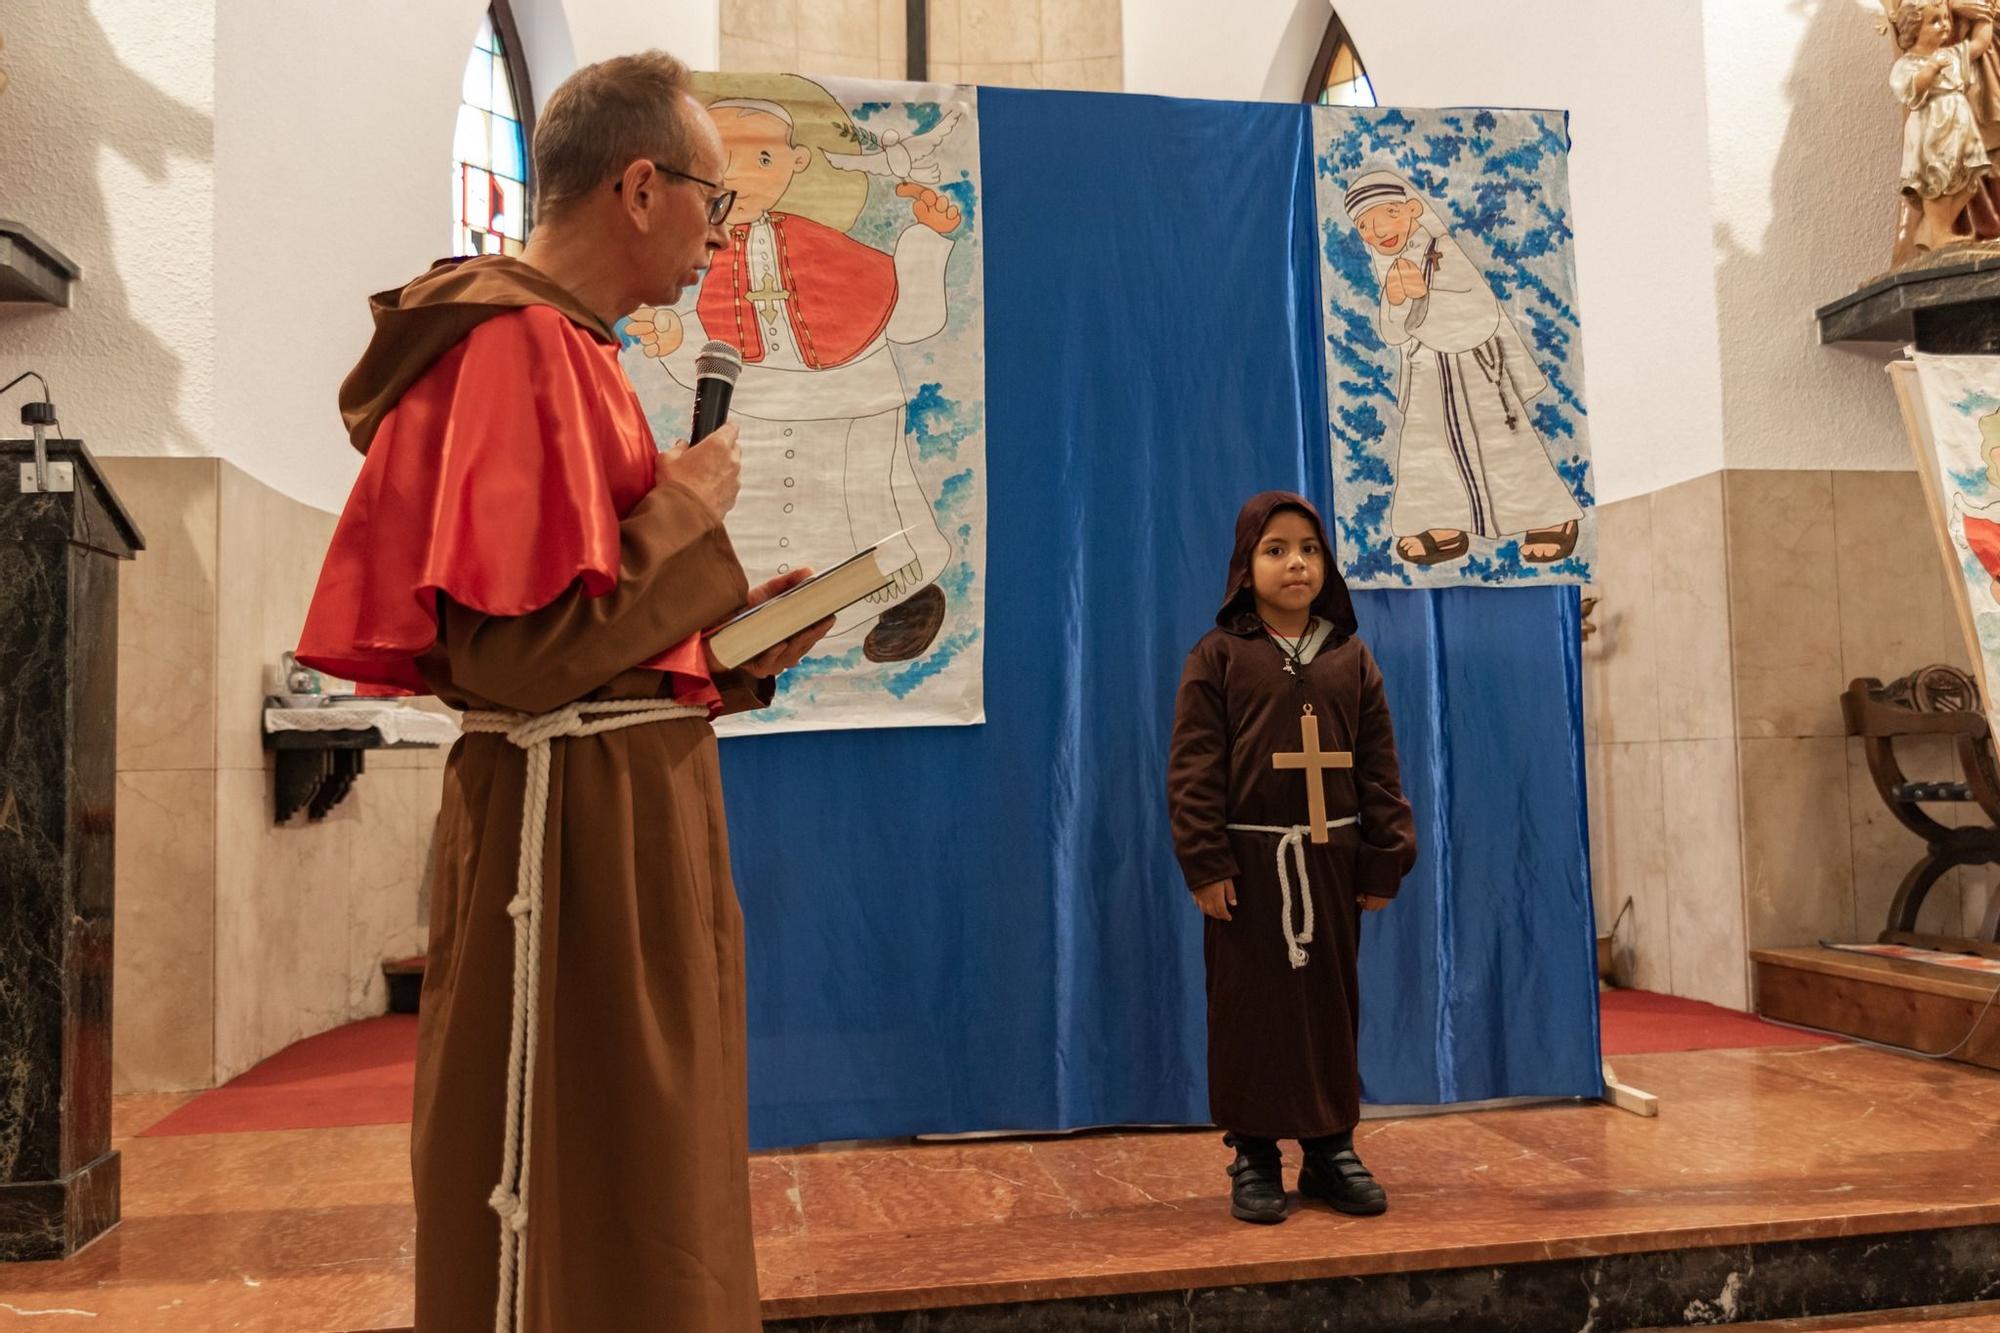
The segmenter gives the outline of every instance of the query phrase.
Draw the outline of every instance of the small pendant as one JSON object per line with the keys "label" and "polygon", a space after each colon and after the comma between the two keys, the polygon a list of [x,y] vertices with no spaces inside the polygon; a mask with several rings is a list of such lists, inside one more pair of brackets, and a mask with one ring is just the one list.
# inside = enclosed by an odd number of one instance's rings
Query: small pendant
{"label": "small pendant", "polygon": [[1287,658],[1284,664],[1284,668],[1288,674],[1297,675],[1296,667],[1293,659]]}

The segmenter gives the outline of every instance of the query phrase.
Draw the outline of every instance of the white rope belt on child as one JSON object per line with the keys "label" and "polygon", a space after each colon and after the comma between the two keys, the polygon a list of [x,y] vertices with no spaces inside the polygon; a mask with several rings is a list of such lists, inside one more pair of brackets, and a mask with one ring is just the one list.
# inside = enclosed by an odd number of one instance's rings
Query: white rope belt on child
{"label": "white rope belt on child", "polygon": [[466,733],[500,734],[527,754],[516,895],[507,906],[514,923],[513,1000],[507,1079],[502,1175],[489,1201],[500,1218],[500,1262],[496,1330],[506,1333],[524,1324],[524,1245],[521,1238],[528,1221],[529,1151],[533,1080],[539,1021],[540,916],[543,897],[543,856],[548,822],[552,749],[555,740],[592,735],[682,718],[707,718],[707,709],[652,700],[577,702],[543,715],[480,711],[466,712],[461,723]]}
{"label": "white rope belt on child", "polygon": [[[1309,959],[1302,945],[1313,942],[1315,918],[1304,843],[1312,832],[1311,825],[1275,826],[1228,824],[1225,828],[1235,831],[1279,835],[1276,861],[1282,896],[1282,924],[1290,965],[1294,970],[1304,967]],[[1303,900],[1303,929],[1296,929],[1293,922],[1293,890],[1288,853],[1297,866],[1299,895]],[[1326,821],[1328,830],[1357,824],[1357,817]]]}

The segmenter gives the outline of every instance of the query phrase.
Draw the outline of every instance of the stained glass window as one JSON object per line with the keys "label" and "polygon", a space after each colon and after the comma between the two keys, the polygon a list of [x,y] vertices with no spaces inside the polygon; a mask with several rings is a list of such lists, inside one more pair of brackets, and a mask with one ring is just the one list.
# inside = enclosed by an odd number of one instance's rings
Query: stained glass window
{"label": "stained glass window", "polygon": [[1339,17],[1333,14],[1330,19],[1305,99],[1326,105],[1373,107],[1378,104],[1374,90],[1356,49]]}
{"label": "stained glass window", "polygon": [[463,74],[462,98],[455,135],[453,176],[454,254],[521,254],[529,230],[528,133],[522,112],[526,91],[518,55],[509,39],[513,28],[497,5],[482,20]]}
{"label": "stained glass window", "polygon": [[1317,98],[1319,104],[1370,107],[1377,105],[1375,94],[1364,67],[1351,43],[1343,42],[1338,48],[1326,81]]}

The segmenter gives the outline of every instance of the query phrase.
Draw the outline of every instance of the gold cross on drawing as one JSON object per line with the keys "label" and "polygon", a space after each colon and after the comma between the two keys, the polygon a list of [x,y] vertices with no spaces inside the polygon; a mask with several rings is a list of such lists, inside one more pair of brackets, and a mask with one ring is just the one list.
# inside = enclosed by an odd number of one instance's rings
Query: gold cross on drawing
{"label": "gold cross on drawing", "polygon": [[1296,769],[1303,770],[1307,783],[1310,841],[1321,844],[1328,842],[1326,802],[1323,777],[1327,770],[1353,768],[1353,756],[1350,752],[1324,751],[1320,748],[1318,723],[1311,704],[1306,704],[1301,718],[1302,752],[1274,753],[1273,766],[1279,770]]}
{"label": "gold cross on drawing", "polygon": [[756,306],[760,315],[766,322],[775,324],[778,318],[777,306],[791,297],[789,290],[778,287],[773,274],[767,274],[759,287],[746,293],[744,299]]}

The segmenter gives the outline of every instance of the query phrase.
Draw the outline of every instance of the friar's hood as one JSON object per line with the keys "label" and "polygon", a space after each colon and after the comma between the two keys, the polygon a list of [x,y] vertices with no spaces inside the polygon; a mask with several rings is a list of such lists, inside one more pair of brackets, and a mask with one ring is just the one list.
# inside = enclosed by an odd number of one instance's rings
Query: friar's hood
{"label": "friar's hood", "polygon": [[572,293],[538,270],[512,256],[493,255],[440,261],[404,287],[375,294],[369,299],[375,329],[367,350],[340,387],[339,406],[353,446],[365,455],[380,422],[408,390],[445,354],[487,319],[521,308],[540,305],[552,307],[602,343],[615,344],[618,340],[613,330]]}

